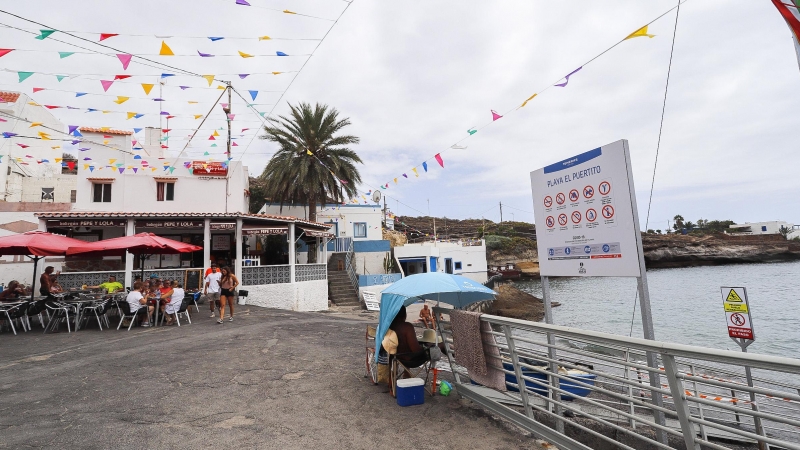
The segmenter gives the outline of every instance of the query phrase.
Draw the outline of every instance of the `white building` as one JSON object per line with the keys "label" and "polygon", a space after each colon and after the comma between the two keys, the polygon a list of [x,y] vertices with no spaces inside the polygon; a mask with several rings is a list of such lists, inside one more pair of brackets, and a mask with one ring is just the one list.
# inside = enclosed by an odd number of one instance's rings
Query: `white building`
{"label": "white building", "polygon": [[770,234],[780,234],[781,227],[785,227],[789,229],[793,229],[793,225],[783,221],[768,221],[766,222],[760,222],[729,225],[730,234],[759,235]]}
{"label": "white building", "polygon": [[480,283],[487,282],[487,266],[485,240],[464,240],[453,242],[443,242],[439,241],[408,244],[394,249],[395,255],[404,275],[412,275],[417,273],[440,272],[461,275]]}

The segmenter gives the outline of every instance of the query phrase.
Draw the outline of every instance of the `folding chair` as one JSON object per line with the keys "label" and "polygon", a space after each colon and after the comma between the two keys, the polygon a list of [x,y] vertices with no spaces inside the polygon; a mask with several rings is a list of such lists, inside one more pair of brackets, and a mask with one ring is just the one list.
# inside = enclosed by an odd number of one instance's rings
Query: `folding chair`
{"label": "folding chair", "polygon": [[55,331],[58,327],[62,319],[66,322],[68,329],[68,333],[71,332],[71,326],[70,313],[77,314],[77,310],[75,306],[57,301],[47,301],[45,304],[46,308],[51,312],[49,321],[43,332],[44,333]]}
{"label": "folding chair", "polygon": [[377,363],[375,359],[375,344],[376,328],[375,326],[367,325],[365,335],[365,344],[366,354],[365,359],[366,371],[364,377],[371,379],[373,385],[378,383]]}
{"label": "folding chair", "polygon": [[106,323],[107,328],[110,328],[106,315],[110,305],[109,304],[110,300],[105,300],[98,301],[81,308],[81,323],[83,328],[83,321],[89,322],[91,312],[94,314],[98,324],[99,330],[103,331],[101,317]]}
{"label": "folding chair", "polygon": [[[430,358],[430,351],[427,347],[419,352],[390,355],[390,367],[391,383],[390,388],[392,396],[396,398],[396,392],[397,380],[406,373],[412,376],[406,378],[420,378],[421,374],[425,373],[424,382],[427,390],[432,396],[433,389],[427,387],[429,378],[434,365]],[[407,362],[402,362],[398,357],[406,356],[416,358],[416,362],[423,361],[421,364],[417,365]]]}

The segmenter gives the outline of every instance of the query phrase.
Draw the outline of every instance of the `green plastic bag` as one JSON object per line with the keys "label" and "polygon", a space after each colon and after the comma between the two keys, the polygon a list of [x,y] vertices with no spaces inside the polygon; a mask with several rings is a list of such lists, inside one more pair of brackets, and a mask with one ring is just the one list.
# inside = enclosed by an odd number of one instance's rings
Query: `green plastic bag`
{"label": "green plastic bag", "polygon": [[440,385],[439,388],[439,393],[443,396],[449,396],[450,393],[452,389],[452,387],[449,382],[443,380]]}

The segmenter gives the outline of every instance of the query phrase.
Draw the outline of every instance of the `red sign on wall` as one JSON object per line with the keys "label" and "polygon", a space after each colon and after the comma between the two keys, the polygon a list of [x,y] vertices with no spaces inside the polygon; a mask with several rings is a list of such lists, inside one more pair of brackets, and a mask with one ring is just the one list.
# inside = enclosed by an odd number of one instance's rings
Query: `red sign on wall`
{"label": "red sign on wall", "polygon": [[192,161],[192,172],[194,175],[205,176],[226,176],[228,172],[227,166],[220,162]]}

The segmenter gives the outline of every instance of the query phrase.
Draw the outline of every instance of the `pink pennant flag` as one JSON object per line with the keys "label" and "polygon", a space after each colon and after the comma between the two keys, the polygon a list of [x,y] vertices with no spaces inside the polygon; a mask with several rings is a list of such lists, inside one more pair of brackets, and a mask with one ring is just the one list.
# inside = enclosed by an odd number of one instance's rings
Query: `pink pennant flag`
{"label": "pink pennant flag", "polygon": [[100,80],[100,81],[105,92],[107,92],[113,83],[113,81],[104,80]]}
{"label": "pink pennant flag", "polygon": [[443,159],[439,153],[438,152],[435,156],[436,161],[437,161],[442,168],[444,167]]}
{"label": "pink pennant flag", "polygon": [[232,146],[238,146],[238,145],[235,141],[234,143],[233,141]]}
{"label": "pink pennant flag", "polygon": [[230,120],[234,120],[235,114],[227,114],[228,119]]}
{"label": "pink pennant flag", "polygon": [[503,117],[503,116],[497,113],[496,111],[492,110],[491,110],[493,121],[495,121]]}
{"label": "pink pennant flag", "polygon": [[241,132],[242,131],[243,132],[249,130],[249,128],[242,128]]}
{"label": "pink pennant flag", "polygon": [[34,87],[33,89],[33,93],[34,93],[41,91],[46,89],[44,88],[40,88]]}
{"label": "pink pennant flag", "polygon": [[131,54],[126,54],[120,53],[116,55],[122,64],[124,70],[127,70],[129,64],[131,60],[132,56]]}
{"label": "pink pennant flag", "polygon": [[230,106],[229,105],[228,103],[221,103],[219,104],[223,107],[222,108],[226,109]]}

